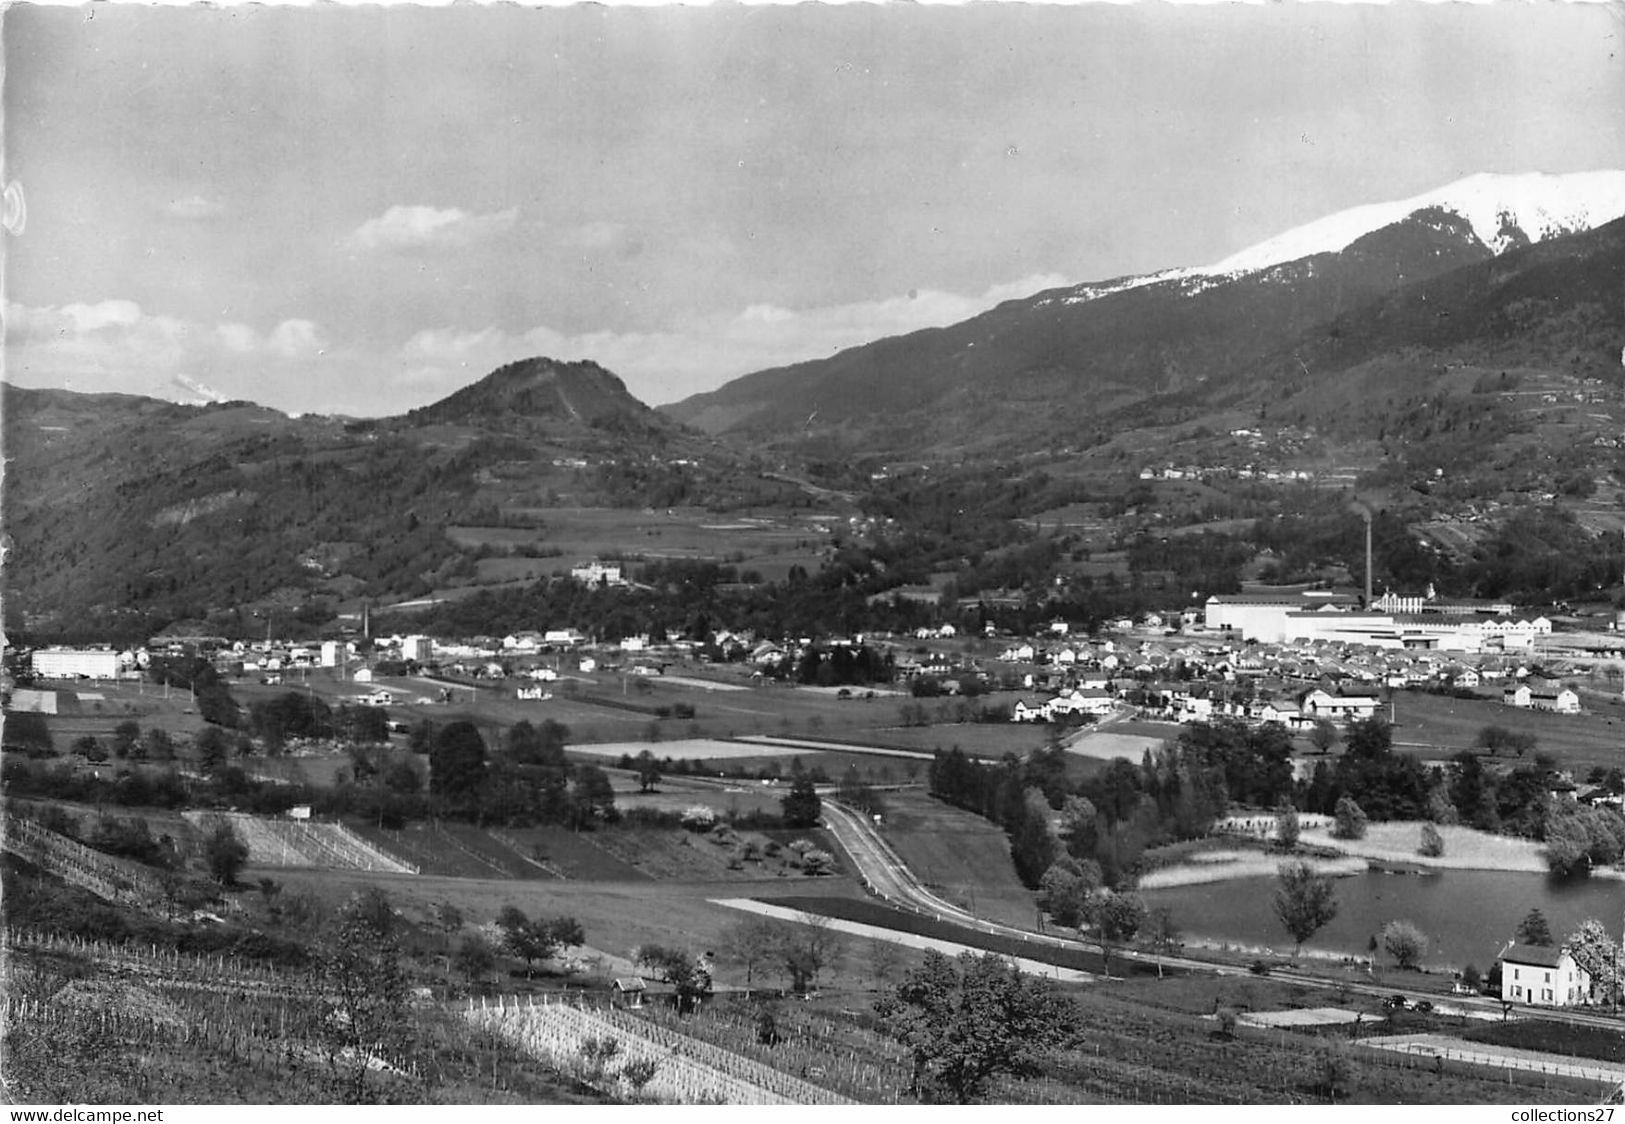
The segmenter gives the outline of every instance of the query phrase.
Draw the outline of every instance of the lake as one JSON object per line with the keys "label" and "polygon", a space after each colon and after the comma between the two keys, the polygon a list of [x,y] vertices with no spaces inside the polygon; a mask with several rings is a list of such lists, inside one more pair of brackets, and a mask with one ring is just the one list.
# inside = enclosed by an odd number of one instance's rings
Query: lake
{"label": "lake", "polygon": [[[1587,919],[1596,918],[1618,939],[1625,909],[1625,881],[1610,879],[1554,881],[1543,874],[1448,870],[1426,875],[1371,872],[1335,879],[1338,915],[1306,944],[1307,948],[1351,955],[1367,955],[1369,939],[1389,921],[1406,918],[1421,927],[1432,943],[1424,965],[1458,970],[1470,961],[1486,973],[1529,909],[1538,908],[1546,915],[1554,938],[1559,942]],[[1169,907],[1180,933],[1188,940],[1207,939],[1249,946],[1266,946],[1289,956],[1294,945],[1273,912],[1274,877],[1256,877],[1141,892],[1149,908]]]}

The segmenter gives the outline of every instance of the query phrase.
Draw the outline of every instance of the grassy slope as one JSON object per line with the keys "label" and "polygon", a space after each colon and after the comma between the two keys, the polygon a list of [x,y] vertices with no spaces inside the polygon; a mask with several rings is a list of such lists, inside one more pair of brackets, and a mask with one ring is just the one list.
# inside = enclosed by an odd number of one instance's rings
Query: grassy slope
{"label": "grassy slope", "polygon": [[1036,920],[1036,909],[1032,895],[1020,885],[1011,863],[1008,840],[1003,831],[980,817],[941,803],[919,792],[911,791],[887,795],[888,808],[882,828],[887,840],[920,879],[946,900],[974,910],[981,916],[1017,925],[1032,925]]}
{"label": "grassy slope", "polygon": [[1582,776],[1595,765],[1618,766],[1620,746],[1625,740],[1625,705],[1612,701],[1595,714],[1573,715],[1550,714],[1503,706],[1497,699],[1464,700],[1413,692],[1394,693],[1396,723],[1393,734],[1396,747],[1429,755],[1444,756],[1472,746],[1482,728],[1495,724],[1512,731],[1531,734],[1538,740],[1537,751],[1552,754],[1560,764]]}

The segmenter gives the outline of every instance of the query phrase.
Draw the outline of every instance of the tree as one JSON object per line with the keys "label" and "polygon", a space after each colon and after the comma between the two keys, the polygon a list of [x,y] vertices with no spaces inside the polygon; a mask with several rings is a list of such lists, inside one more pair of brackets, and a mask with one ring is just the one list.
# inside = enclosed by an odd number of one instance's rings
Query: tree
{"label": "tree", "polygon": [[1409,920],[1396,920],[1385,924],[1379,934],[1383,947],[1402,969],[1408,970],[1416,968],[1430,947],[1430,940],[1421,929]]}
{"label": "tree", "polygon": [[500,912],[496,922],[503,935],[503,943],[508,952],[526,962],[527,978],[532,976],[534,962],[554,957],[561,948],[580,946],[584,941],[584,933],[578,921],[573,918],[531,919],[516,907],[508,904]]}
{"label": "tree", "polygon": [[1091,860],[1079,860],[1063,854],[1053,863],[1040,880],[1040,904],[1056,923],[1071,928],[1077,928],[1083,921],[1085,908],[1091,894],[1102,886],[1102,877],[1099,865]]}
{"label": "tree", "polygon": [[477,933],[466,935],[459,943],[453,961],[456,969],[464,975],[471,985],[483,980],[495,966],[496,960],[494,952],[486,940]]}
{"label": "tree", "polygon": [[640,785],[640,791],[645,793],[655,791],[661,780],[662,776],[657,760],[649,750],[643,749],[634,760],[634,764]]}
{"label": "tree", "polygon": [[448,724],[437,731],[430,753],[430,793],[453,803],[471,800],[484,782],[486,773],[486,745],[477,727],[470,721],[460,720]]}
{"label": "tree", "polygon": [[462,929],[464,922],[463,913],[454,903],[444,901],[435,904],[431,909],[431,916],[434,923],[443,933],[445,941],[443,954],[450,958],[452,937]]}
{"label": "tree", "polygon": [[1419,852],[1426,857],[1441,857],[1445,851],[1445,843],[1442,835],[1433,823],[1424,823],[1420,830]]}
{"label": "tree", "polygon": [[210,725],[198,733],[193,743],[200,767],[206,775],[213,776],[225,765],[228,759],[231,746],[231,738],[220,726]]}
{"label": "tree", "polygon": [[1180,934],[1170,907],[1162,906],[1151,910],[1146,919],[1145,934],[1152,947],[1158,954],[1158,972],[1159,980],[1163,975],[1163,966],[1161,958],[1178,947]]}
{"label": "tree", "polygon": [[1547,920],[1540,908],[1532,908],[1518,924],[1515,935],[1518,943],[1525,945],[1547,947],[1553,945],[1553,937]]}
{"label": "tree", "polygon": [[1331,834],[1336,838],[1350,840],[1363,838],[1367,831],[1368,821],[1365,814],[1358,804],[1349,795],[1343,795],[1337,801],[1334,811],[1334,824]]}
{"label": "tree", "polygon": [[912,1091],[944,1094],[956,1103],[967,1104],[981,1095],[994,1075],[1020,1076],[1035,1073],[1047,1052],[1075,1044],[1083,1025],[1077,1007],[1069,1000],[1056,994],[1046,981],[1026,977],[996,954],[962,954],[956,963],[935,950],[926,952],[924,962],[874,1005],[888,1031],[913,1052]]}
{"label": "tree", "polygon": [[403,1047],[405,1030],[410,1024],[407,1006],[408,990],[393,922],[393,909],[385,896],[375,889],[352,900],[339,913],[318,951],[318,1034],[327,1049],[330,1068],[345,1073],[343,1093],[349,1104],[365,1100],[368,1064],[380,1046],[393,1052]]}
{"label": "tree", "polygon": [[173,737],[165,730],[159,727],[153,727],[146,731],[142,739],[141,748],[144,758],[156,761],[172,761],[175,756],[175,745]]}
{"label": "tree", "polygon": [[640,949],[633,958],[634,962],[657,973],[659,978],[674,987],[679,1014],[691,1013],[712,991],[712,977],[708,967],[685,951],[672,947],[649,945]]}
{"label": "tree", "polygon": [[1479,992],[1483,985],[1483,975],[1476,965],[1469,963],[1463,969],[1461,975],[1461,981],[1464,987],[1475,993]]}
{"label": "tree", "polygon": [[589,826],[596,820],[613,820],[616,816],[613,786],[606,772],[599,766],[587,764],[577,767],[574,780],[571,785],[569,801],[572,824],[578,830],[584,826]]}
{"label": "tree", "polygon": [[1296,849],[1301,833],[1301,824],[1297,810],[1290,805],[1284,804],[1276,809],[1275,824],[1275,840],[1280,849],[1290,852]]}
{"label": "tree", "polygon": [[249,848],[237,835],[229,823],[223,821],[217,825],[205,842],[205,858],[210,874],[218,884],[224,887],[232,886],[249,856]]}
{"label": "tree", "polygon": [[798,775],[792,782],[789,792],[780,801],[785,826],[793,828],[803,828],[816,826],[821,818],[822,804],[809,775]]}
{"label": "tree", "polygon": [[1310,740],[1317,752],[1323,755],[1329,753],[1339,740],[1339,733],[1335,724],[1329,720],[1322,718],[1315,723],[1310,735]]}
{"label": "tree", "polygon": [[532,976],[534,961],[548,959],[556,949],[550,932],[544,924],[532,920],[516,907],[508,904],[500,912],[496,922],[503,935],[503,945],[509,953],[525,961],[528,979]]}
{"label": "tree", "polygon": [[747,990],[753,986],[754,968],[773,956],[778,940],[778,928],[772,921],[762,917],[750,916],[735,923],[724,931],[721,940],[723,956],[744,966],[747,977]]}
{"label": "tree", "polygon": [[113,730],[114,742],[114,755],[118,758],[123,759],[131,756],[140,742],[142,735],[141,725],[132,720],[125,720],[116,725]]}
{"label": "tree", "polygon": [[1475,745],[1493,756],[1497,755],[1503,750],[1509,750],[1521,757],[1535,748],[1537,742],[1534,736],[1526,733],[1512,731],[1498,725],[1490,725],[1480,729]]}
{"label": "tree", "polygon": [[89,763],[102,763],[108,761],[108,753],[95,736],[87,734],[76,739],[74,743],[74,750],[83,756]]}
{"label": "tree", "polygon": [[1330,877],[1316,874],[1308,862],[1282,863],[1277,869],[1277,885],[1273,900],[1274,913],[1296,942],[1295,956],[1301,952],[1302,943],[1335,917],[1337,910],[1334,888]]}
{"label": "tree", "polygon": [[1085,911],[1100,943],[1105,976],[1110,979],[1110,957],[1115,946],[1132,940],[1143,926],[1146,915],[1146,907],[1138,895],[1101,890],[1090,897]]}
{"label": "tree", "polygon": [[819,973],[839,956],[844,942],[840,933],[821,918],[807,923],[783,924],[775,927],[773,953],[783,966],[794,994],[803,995],[815,989]]}

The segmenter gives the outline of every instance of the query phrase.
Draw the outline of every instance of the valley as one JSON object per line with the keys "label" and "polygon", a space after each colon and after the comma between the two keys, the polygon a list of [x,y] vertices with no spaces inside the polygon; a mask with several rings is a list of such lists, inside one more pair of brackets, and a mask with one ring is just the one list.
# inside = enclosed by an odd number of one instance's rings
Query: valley
{"label": "valley", "polygon": [[[161,1099],[541,1103],[1329,1103],[1352,1098],[1426,1104],[1609,1096],[1620,1061],[1615,889],[1625,867],[1625,404],[1617,352],[1625,230],[1606,175],[1594,213],[1564,224],[1517,192],[1575,193],[1579,179],[1474,178],[1382,218],[1339,219],[1214,266],[1034,292],[948,326],[877,340],[653,410],[597,362],[536,357],[508,362],[430,404],[384,417],[295,416],[239,400],[192,405],[6,384],[5,745],[8,1071],[28,1099],[65,1101],[122,1091]],[[921,1046],[906,997],[921,988],[1000,995],[1012,1026],[1040,1010],[1032,1053],[960,1085],[939,1041]],[[1573,1004],[1501,1004],[1508,939],[1538,914],[1585,974]],[[1342,904],[1297,930],[1278,905],[1292,870]],[[1499,1053],[1545,1037],[1574,1053],[1521,1068]],[[70,1073],[51,1059],[95,1047],[110,1059],[101,1076]]]}

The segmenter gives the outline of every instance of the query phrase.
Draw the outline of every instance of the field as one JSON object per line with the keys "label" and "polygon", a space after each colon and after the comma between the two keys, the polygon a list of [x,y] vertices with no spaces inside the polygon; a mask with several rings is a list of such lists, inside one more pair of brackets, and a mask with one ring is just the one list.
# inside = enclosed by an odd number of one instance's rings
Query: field
{"label": "field", "polygon": [[1498,725],[1514,732],[1530,734],[1537,739],[1537,751],[1550,754],[1581,777],[1594,766],[1618,767],[1621,760],[1620,746],[1625,743],[1625,705],[1612,701],[1593,715],[1560,715],[1504,706],[1496,699],[1463,700],[1411,691],[1394,692],[1395,723],[1393,737],[1396,747],[1442,757],[1471,747],[1484,726]]}
{"label": "field", "polygon": [[1070,754],[1106,761],[1122,758],[1138,765],[1145,753],[1161,746],[1168,739],[1164,738],[1121,733],[1112,728],[1095,731],[1087,730],[1079,736],[1068,740],[1065,744],[1066,751]]}
{"label": "field", "polygon": [[767,580],[782,580],[793,564],[816,570],[828,535],[823,522],[781,513],[731,514],[723,517],[703,509],[679,508],[656,511],[618,508],[551,507],[535,512],[543,518],[542,529],[454,526],[447,533],[461,545],[475,547],[486,544],[502,547],[539,546],[559,554],[549,557],[511,559],[522,565],[520,573],[533,570],[541,575],[568,573],[572,566],[593,558],[626,557],[711,559],[758,571]]}
{"label": "field", "polygon": [[[492,922],[505,905],[513,904],[531,916],[572,916],[582,924],[590,950],[623,960],[635,949],[647,944],[674,945],[697,950],[722,950],[726,931],[740,923],[741,914],[709,900],[752,896],[770,900],[774,895],[816,892],[824,897],[862,894],[848,879],[767,876],[748,880],[706,881],[653,880],[610,882],[523,881],[432,876],[366,875],[343,871],[282,870],[264,872],[275,875],[286,893],[303,893],[335,906],[357,891],[376,885],[409,917],[428,919],[431,908],[442,901],[456,906],[472,926]],[[855,937],[845,941],[833,968],[834,976],[869,978],[875,942]],[[719,958],[718,986],[745,986],[745,970],[725,958]]]}
{"label": "field", "polygon": [[935,801],[915,790],[887,794],[887,807],[881,829],[887,841],[922,882],[945,900],[989,919],[1020,926],[1033,925],[1037,916],[1034,897],[1018,883],[1011,860],[1008,840],[1003,830],[977,815]]}

